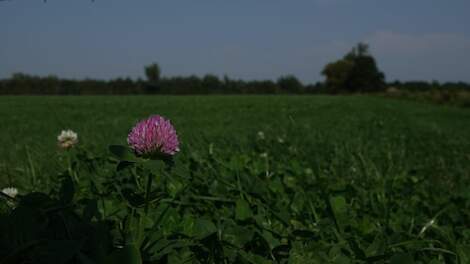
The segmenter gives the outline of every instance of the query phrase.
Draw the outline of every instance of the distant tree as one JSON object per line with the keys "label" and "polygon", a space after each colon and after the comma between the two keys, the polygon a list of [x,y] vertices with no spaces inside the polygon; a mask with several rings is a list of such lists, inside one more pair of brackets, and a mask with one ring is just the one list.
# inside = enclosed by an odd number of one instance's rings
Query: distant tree
{"label": "distant tree", "polygon": [[322,74],[326,76],[326,86],[331,89],[331,91],[335,93],[340,91],[346,88],[347,83],[350,77],[354,63],[348,60],[340,60],[333,62],[326,65],[322,72]]}
{"label": "distant tree", "polygon": [[159,65],[157,63],[153,63],[153,64],[146,66],[145,67],[145,74],[147,78],[147,82],[144,87],[145,92],[150,94],[154,94],[160,92],[161,85],[160,76],[161,73]]}
{"label": "distant tree", "polygon": [[145,67],[145,74],[147,78],[148,82],[155,84],[159,82],[160,78],[161,71],[159,66],[156,62],[152,64]]}
{"label": "distant tree", "polygon": [[203,86],[205,91],[212,92],[214,92],[221,89],[222,87],[222,83],[217,76],[211,74],[207,74],[203,77],[202,82],[202,86]]}
{"label": "distant tree", "polygon": [[283,76],[278,79],[277,83],[279,87],[282,92],[294,93],[298,93],[302,91],[303,86],[302,84],[295,76],[291,75],[286,75],[288,76]]}
{"label": "distant tree", "polygon": [[385,89],[385,77],[383,73],[379,71],[374,58],[370,55],[367,44],[360,43],[355,47],[340,60],[327,64],[321,73],[326,77],[326,86],[333,92],[342,92],[340,91],[350,92],[367,91],[365,92],[379,91]]}

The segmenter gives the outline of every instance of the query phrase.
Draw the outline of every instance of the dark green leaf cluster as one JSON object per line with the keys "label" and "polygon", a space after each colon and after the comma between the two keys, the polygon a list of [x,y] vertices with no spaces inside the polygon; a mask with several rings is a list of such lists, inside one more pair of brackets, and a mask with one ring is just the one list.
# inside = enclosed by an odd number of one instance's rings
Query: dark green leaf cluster
{"label": "dark green leaf cluster", "polygon": [[[0,262],[5,263],[424,263],[469,263],[470,228],[467,221],[470,217],[469,188],[463,184],[450,194],[411,169],[405,175],[398,165],[381,168],[359,152],[351,151],[349,146],[332,148],[325,143],[325,148],[318,150],[324,159],[312,168],[308,166],[298,145],[287,137],[280,138],[264,135],[251,143],[252,147],[249,151],[227,152],[209,145],[209,150],[192,150],[186,160],[177,159],[170,162],[138,159],[124,146],[110,146],[113,157],[98,157],[81,149],[75,149],[68,169],[59,175],[56,186],[44,193],[32,193],[18,197],[14,205],[4,209],[0,219]],[[351,155],[351,159],[337,159],[338,155]]]}

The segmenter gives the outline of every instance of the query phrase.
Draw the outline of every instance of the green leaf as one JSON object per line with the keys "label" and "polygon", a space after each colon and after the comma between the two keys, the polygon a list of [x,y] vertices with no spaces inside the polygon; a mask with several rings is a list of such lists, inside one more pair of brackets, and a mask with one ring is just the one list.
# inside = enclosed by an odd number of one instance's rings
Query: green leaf
{"label": "green leaf", "polygon": [[165,166],[165,163],[161,160],[147,160],[147,161],[143,163],[145,167],[151,171],[152,172],[157,174],[161,174],[161,173]]}
{"label": "green leaf", "polygon": [[298,230],[293,230],[292,233],[293,236],[300,238],[310,239],[310,240],[318,238],[318,236],[314,231],[306,230],[302,230],[296,229]]}
{"label": "green leaf", "polygon": [[134,164],[136,163],[134,162],[126,161],[124,160],[120,160],[116,168],[117,171],[121,171],[133,165]]}
{"label": "green leaf", "polygon": [[457,248],[457,252],[461,263],[470,263],[470,244],[466,245],[458,245]]}
{"label": "green leaf", "polygon": [[382,235],[381,234],[377,234],[373,242],[369,245],[365,251],[367,257],[371,257],[376,255],[380,255],[385,253],[386,246],[386,242]]}
{"label": "green leaf", "polygon": [[149,247],[144,250],[148,253],[147,254],[152,256],[151,259],[154,260],[159,260],[165,256],[178,249],[188,247],[192,245],[190,242],[181,240],[169,240],[162,238],[154,242],[153,240],[153,242],[150,247]]}
{"label": "green leaf", "polygon": [[194,229],[194,233],[197,238],[200,239],[206,238],[208,236],[216,232],[217,230],[217,228],[213,222],[208,219],[202,218],[201,219],[197,219],[195,222]]}
{"label": "green leaf", "polygon": [[264,239],[269,246],[270,248],[270,250],[272,250],[276,247],[280,245],[281,245],[280,241],[274,237],[272,233],[268,231],[264,230],[263,231],[261,234]]}
{"label": "green leaf", "polygon": [[131,150],[131,149],[125,146],[119,145],[110,145],[109,148],[110,152],[119,160],[122,161],[135,162],[139,161],[139,160]]}
{"label": "green leaf", "polygon": [[272,263],[271,261],[264,258],[258,255],[257,255],[243,251],[240,251],[239,253],[241,257],[247,261],[252,264],[268,264]]}
{"label": "green leaf", "polygon": [[330,205],[333,212],[334,217],[339,229],[342,231],[344,227],[347,223],[348,222],[347,209],[347,204],[345,198],[342,196],[337,196],[335,197],[331,197],[330,200]]}
{"label": "green leaf", "polygon": [[194,227],[196,220],[191,214],[185,214],[180,222],[180,232],[185,235],[189,237],[195,236],[194,235]]}
{"label": "green leaf", "polygon": [[223,239],[228,242],[237,247],[241,248],[247,243],[252,240],[254,233],[253,231],[247,228],[239,226],[235,226],[229,227],[225,229],[224,230],[223,235]]}
{"label": "green leaf", "polygon": [[190,249],[185,248],[185,249],[180,250],[171,252],[172,253],[168,255],[168,262],[166,263],[178,264],[182,264],[197,263],[197,261],[192,261],[193,257],[193,254]]}
{"label": "green leaf", "polygon": [[252,217],[253,214],[249,205],[248,202],[242,199],[238,199],[236,202],[236,208],[235,212],[236,216],[236,219],[239,220],[243,221],[248,219]]}
{"label": "green leaf", "polygon": [[398,253],[394,255],[393,255],[390,260],[390,264],[414,264],[414,260],[412,255],[409,253]]}
{"label": "green leaf", "polygon": [[143,195],[140,195],[136,193],[130,189],[123,189],[121,192],[122,195],[129,204],[133,207],[137,208],[142,207],[145,203],[145,199]]}
{"label": "green leaf", "polygon": [[334,262],[336,264],[350,264],[352,263],[350,259],[346,256],[342,254],[339,254],[339,255],[335,257]]}
{"label": "green leaf", "polygon": [[122,248],[116,249],[108,256],[106,260],[106,264],[142,264],[142,260],[141,255],[139,250],[135,244],[130,244],[126,245]]}

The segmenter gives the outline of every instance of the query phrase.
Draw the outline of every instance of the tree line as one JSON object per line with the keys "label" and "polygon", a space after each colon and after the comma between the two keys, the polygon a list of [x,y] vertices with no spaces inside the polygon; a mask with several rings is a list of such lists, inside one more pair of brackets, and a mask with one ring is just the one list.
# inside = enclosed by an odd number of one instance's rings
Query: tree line
{"label": "tree line", "polygon": [[107,81],[88,79],[82,80],[62,79],[55,76],[42,77],[29,75],[21,73],[14,73],[11,78],[0,80],[0,95],[110,95],[155,94],[173,94],[177,95],[194,94],[266,94],[299,93],[308,93],[317,92],[322,85],[319,83],[312,85],[304,85],[295,77],[290,75],[279,78],[277,81],[265,80],[257,80],[249,81],[234,79],[225,76],[221,79],[214,75],[208,74],[202,77],[194,76],[162,77],[157,81],[150,79],[144,80],[140,79],[134,80],[130,78],[119,78]]}
{"label": "tree line", "polygon": [[54,76],[41,77],[20,73],[15,73],[9,78],[0,80],[0,95],[113,95],[144,94],[173,94],[177,95],[194,94],[305,94],[328,93],[363,93],[382,92],[388,87],[410,91],[417,91],[429,89],[470,89],[470,85],[462,82],[441,84],[437,82],[399,82],[385,83],[385,74],[378,69],[375,59],[370,53],[366,44],[360,43],[340,59],[327,64],[322,71],[326,81],[313,84],[304,84],[293,75],[282,76],[275,81],[269,80],[255,80],[249,81],[237,79],[232,79],[227,76],[220,78],[216,75],[208,74],[202,77],[193,75],[189,76],[166,77],[161,75],[161,69],[156,62],[144,68],[146,79],[119,78],[110,80],[83,79],[85,80],[65,79]]}

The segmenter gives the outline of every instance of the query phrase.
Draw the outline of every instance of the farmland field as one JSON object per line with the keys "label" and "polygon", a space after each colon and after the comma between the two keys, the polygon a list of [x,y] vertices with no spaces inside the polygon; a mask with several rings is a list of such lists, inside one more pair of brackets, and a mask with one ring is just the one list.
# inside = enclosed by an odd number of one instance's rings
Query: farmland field
{"label": "farmland field", "polygon": [[[79,133],[81,143],[95,151],[106,151],[108,144],[124,143],[128,132],[135,122],[152,114],[160,114],[171,119],[180,134],[183,155],[196,151],[206,151],[210,142],[222,152],[249,150],[259,131],[263,131],[268,138],[285,138],[291,144],[297,144],[303,155],[302,160],[310,162],[326,158],[323,152],[341,148],[360,153],[380,164],[387,164],[384,154],[403,155],[394,157],[392,161],[402,165],[418,166],[434,171],[436,162],[445,162],[446,169],[455,170],[451,163],[465,164],[456,159],[466,159],[465,153],[470,153],[470,111],[456,108],[368,97],[289,96],[281,97],[277,96],[177,97],[168,96],[92,97],[0,97],[0,114],[1,118],[0,135],[0,167],[21,168],[27,161],[27,150],[37,169],[50,168],[51,156],[57,153],[56,137],[62,129],[69,128]],[[347,154],[340,157],[350,159]],[[463,168],[468,171],[470,165]]]}
{"label": "farmland field", "polygon": [[[110,157],[108,146],[114,144],[125,145],[128,132],[136,122],[153,114],[160,114],[171,120],[179,135],[181,152],[175,156],[174,171],[154,183],[172,202],[163,210],[163,202],[153,205],[151,216],[162,220],[153,226],[149,224],[147,231],[158,229],[163,238],[181,243],[160,254],[152,253],[159,250],[142,246],[143,256],[150,263],[164,259],[173,263],[187,259],[200,262],[277,263],[360,263],[415,263],[470,263],[470,136],[470,111],[466,109],[364,96],[188,96],[54,97],[0,97],[0,187],[14,186],[24,193],[29,191],[54,192],[58,175],[65,169],[64,154],[57,146],[57,136],[62,129],[72,129],[79,135],[78,153],[85,152],[100,164],[100,172],[82,172],[77,168],[78,174],[110,179],[109,168],[114,166],[99,157]],[[104,218],[103,208],[98,208],[101,215],[95,219]],[[79,193],[81,186],[75,195],[77,200],[84,195]],[[111,201],[116,197],[103,197]]]}

